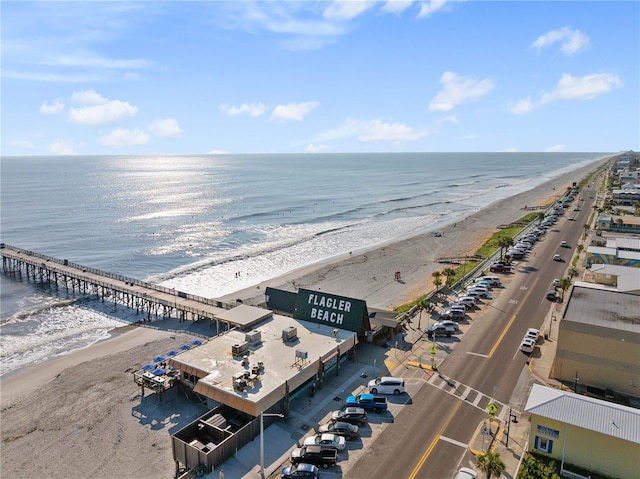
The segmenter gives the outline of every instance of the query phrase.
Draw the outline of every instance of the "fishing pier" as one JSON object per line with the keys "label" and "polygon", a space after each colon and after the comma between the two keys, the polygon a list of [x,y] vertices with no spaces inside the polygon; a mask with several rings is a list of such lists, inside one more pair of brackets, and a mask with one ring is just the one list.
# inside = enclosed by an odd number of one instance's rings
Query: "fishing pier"
{"label": "fishing pier", "polygon": [[153,317],[160,319],[173,317],[183,321],[190,320],[203,320],[218,321],[218,315],[237,306],[212,299],[193,295],[158,285],[84,266],[23,249],[0,243],[3,271],[18,276],[26,275],[28,279],[56,284],[78,293],[94,295],[103,302],[107,301],[123,305],[145,315],[144,321],[151,321]]}

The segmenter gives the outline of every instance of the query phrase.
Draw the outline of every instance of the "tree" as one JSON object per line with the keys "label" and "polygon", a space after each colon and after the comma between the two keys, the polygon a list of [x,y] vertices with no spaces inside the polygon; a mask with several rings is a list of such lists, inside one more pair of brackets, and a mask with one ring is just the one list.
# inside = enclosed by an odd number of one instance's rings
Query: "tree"
{"label": "tree", "polygon": [[500,457],[500,453],[486,452],[488,453],[482,454],[477,456],[476,463],[479,468],[486,474],[487,479],[491,479],[492,476],[500,477],[506,466],[502,461]]}
{"label": "tree", "polygon": [[442,284],[442,280],[441,278],[442,274],[440,271],[436,271],[432,273],[433,278],[433,283],[436,287],[436,295],[439,290],[439,288]]}
{"label": "tree", "polygon": [[514,244],[513,238],[511,237],[503,236],[498,239],[498,245],[500,248],[500,254],[501,260],[504,256],[504,253],[506,249],[507,249]]}
{"label": "tree", "polygon": [[586,236],[588,233],[588,229],[589,231],[590,225],[587,223],[586,222],[583,226],[584,230],[584,235]]}
{"label": "tree", "polygon": [[558,286],[562,291],[562,296],[561,301],[565,301],[564,300],[565,291],[571,287],[571,279],[569,278],[563,278],[558,282]]}
{"label": "tree", "polygon": [[416,307],[417,306],[419,310],[419,314],[418,327],[420,330],[421,326],[421,317],[423,310],[428,309],[430,304],[428,300],[427,300],[425,296],[421,296],[416,303]]}
{"label": "tree", "polygon": [[570,267],[568,271],[569,278],[574,278],[572,277],[578,276],[579,272],[578,271],[575,267]]}
{"label": "tree", "polygon": [[538,222],[538,224],[542,223],[542,222],[545,218],[545,213],[543,212],[539,212],[537,216]]}
{"label": "tree", "polygon": [[453,283],[456,275],[456,271],[454,268],[450,267],[446,267],[443,271],[443,273],[446,278],[445,284],[450,287]]}

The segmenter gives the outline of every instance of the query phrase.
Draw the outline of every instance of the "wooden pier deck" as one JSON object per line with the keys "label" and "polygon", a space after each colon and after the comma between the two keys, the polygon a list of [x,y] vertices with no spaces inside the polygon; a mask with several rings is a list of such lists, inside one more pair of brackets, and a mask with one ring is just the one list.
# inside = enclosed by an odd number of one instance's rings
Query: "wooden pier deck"
{"label": "wooden pier deck", "polygon": [[65,259],[61,260],[32,251],[25,250],[2,243],[0,247],[3,271],[19,275],[24,274],[31,278],[45,282],[52,282],[83,294],[94,294],[101,300],[124,305],[146,315],[143,321],[147,320],[151,321],[152,316],[159,318],[177,317],[181,320],[218,320],[218,315],[236,306],[213,299],[192,295],[162,286],[72,263]]}

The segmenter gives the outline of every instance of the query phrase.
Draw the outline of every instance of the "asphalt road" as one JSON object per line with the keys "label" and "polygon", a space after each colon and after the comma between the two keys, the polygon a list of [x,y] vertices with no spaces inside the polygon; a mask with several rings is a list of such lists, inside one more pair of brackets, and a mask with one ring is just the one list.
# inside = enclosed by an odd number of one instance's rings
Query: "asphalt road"
{"label": "asphalt road", "polygon": [[[411,406],[402,408],[395,418],[393,425],[384,429],[348,471],[348,478],[451,478],[460,466],[475,464],[475,459],[466,449],[480,422],[488,417],[485,408],[491,400],[502,408],[508,406],[517,386],[528,357],[519,351],[520,342],[528,327],[534,327],[545,333],[544,320],[550,307],[556,307],[545,296],[555,278],[565,277],[572,256],[594,205],[595,186],[582,192],[544,237],[534,245],[526,260],[518,262],[515,271],[510,274],[496,274],[503,278],[504,289],[494,290],[495,299],[484,301],[477,312],[471,314],[473,325],[463,337],[439,338],[440,346],[456,345],[437,373],[425,374],[426,383],[413,395]],[[552,261],[553,256],[556,252],[562,255],[564,262]],[[562,240],[569,242],[570,248],[559,247]],[[581,211],[572,211],[575,205],[580,205]],[[415,376],[415,372],[407,371],[407,376]],[[579,196],[584,196],[586,201],[580,201]],[[567,220],[572,215],[575,221]]]}

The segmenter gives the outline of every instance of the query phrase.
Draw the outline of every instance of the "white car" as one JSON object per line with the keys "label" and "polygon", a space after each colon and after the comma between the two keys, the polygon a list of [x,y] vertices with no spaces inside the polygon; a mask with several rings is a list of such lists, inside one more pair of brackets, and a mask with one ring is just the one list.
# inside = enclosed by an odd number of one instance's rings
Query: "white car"
{"label": "white car", "polygon": [[460,329],[459,328],[459,323],[455,321],[451,320],[441,320],[436,323],[437,325],[441,325],[447,327],[452,327],[456,330]]}
{"label": "white car", "polygon": [[528,353],[532,353],[535,347],[535,342],[532,338],[525,337],[522,341],[520,346],[520,350],[525,353],[530,354]]}
{"label": "white car", "polygon": [[536,342],[538,338],[540,333],[538,329],[532,328],[528,328],[528,329],[525,335],[525,338],[530,338],[534,340],[534,342]]}
{"label": "white car", "polygon": [[564,241],[561,241],[560,246],[563,247],[568,248],[569,246],[567,242],[567,241],[562,240]]}
{"label": "white car", "polygon": [[468,295],[460,295],[456,300],[457,303],[462,303],[466,305],[474,306],[477,303],[476,298],[473,297]]}
{"label": "white car", "polygon": [[461,467],[455,476],[454,479],[477,479],[478,477],[477,473],[472,469],[465,467]]}
{"label": "white car", "polygon": [[323,448],[331,449],[335,449],[341,451],[345,450],[346,446],[346,441],[344,437],[331,433],[321,433],[313,436],[307,437],[304,441],[304,446],[315,445],[321,446]]}

